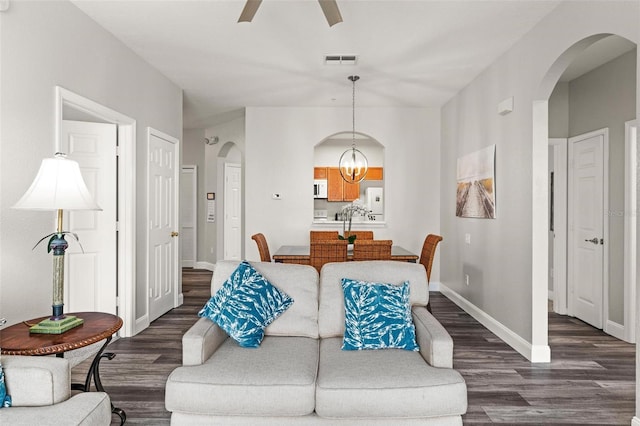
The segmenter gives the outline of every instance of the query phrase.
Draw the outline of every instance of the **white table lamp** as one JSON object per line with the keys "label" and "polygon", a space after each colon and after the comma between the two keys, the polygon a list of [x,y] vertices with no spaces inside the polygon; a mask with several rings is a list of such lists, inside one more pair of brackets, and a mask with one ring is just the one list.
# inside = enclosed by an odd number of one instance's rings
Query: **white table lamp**
{"label": "white table lamp", "polygon": [[53,251],[53,301],[52,305],[53,313],[51,317],[31,327],[30,333],[60,334],[83,323],[82,319],[70,315],[65,316],[63,312],[64,272],[64,254],[68,245],[65,239],[65,235],[73,233],[63,230],[63,210],[101,210],[89,192],[82,177],[78,163],[72,160],[66,159],[66,155],[62,153],[56,153],[54,158],[43,159],[37,175],[28,190],[13,207],[17,209],[57,211],[57,231],[42,238],[40,242],[47,238],[51,237],[48,243],[48,251]]}

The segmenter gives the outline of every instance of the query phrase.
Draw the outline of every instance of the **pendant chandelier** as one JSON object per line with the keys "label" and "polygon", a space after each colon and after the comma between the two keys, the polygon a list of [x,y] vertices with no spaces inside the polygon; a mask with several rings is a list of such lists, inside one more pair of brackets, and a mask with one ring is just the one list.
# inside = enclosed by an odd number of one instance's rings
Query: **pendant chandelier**
{"label": "pendant chandelier", "polygon": [[360,77],[356,75],[352,76],[347,77],[352,83],[352,143],[351,148],[346,150],[341,156],[339,162],[339,169],[342,177],[347,183],[354,184],[363,180],[367,173],[368,169],[368,164],[366,156],[361,151],[356,148],[355,139],[355,83]]}

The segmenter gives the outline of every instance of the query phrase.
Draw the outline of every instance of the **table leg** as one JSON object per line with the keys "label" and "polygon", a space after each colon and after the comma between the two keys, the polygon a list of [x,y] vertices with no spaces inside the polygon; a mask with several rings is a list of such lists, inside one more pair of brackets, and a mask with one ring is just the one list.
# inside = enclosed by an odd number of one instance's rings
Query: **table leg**
{"label": "table leg", "polygon": [[[86,392],[90,391],[92,377],[93,378],[96,390],[100,392],[106,392],[101,382],[99,371],[100,362],[102,358],[107,358],[111,361],[117,355],[111,352],[105,353],[104,351],[112,339],[110,335],[106,340],[104,344],[97,353],[94,358],[90,367],[84,384],[72,384],[72,389]],[[124,425],[126,421],[126,414],[124,410],[116,407],[111,402],[112,413],[117,414],[120,418],[120,425]]]}

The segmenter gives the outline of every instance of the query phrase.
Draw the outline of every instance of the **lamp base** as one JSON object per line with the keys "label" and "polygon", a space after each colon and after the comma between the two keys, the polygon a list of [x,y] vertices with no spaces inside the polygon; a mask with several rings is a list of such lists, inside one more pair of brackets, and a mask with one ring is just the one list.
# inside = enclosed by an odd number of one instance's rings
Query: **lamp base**
{"label": "lamp base", "polygon": [[84,320],[68,314],[65,318],[58,320],[52,320],[48,318],[44,320],[37,324],[30,327],[30,333],[45,334],[61,334],[71,329],[83,324]]}

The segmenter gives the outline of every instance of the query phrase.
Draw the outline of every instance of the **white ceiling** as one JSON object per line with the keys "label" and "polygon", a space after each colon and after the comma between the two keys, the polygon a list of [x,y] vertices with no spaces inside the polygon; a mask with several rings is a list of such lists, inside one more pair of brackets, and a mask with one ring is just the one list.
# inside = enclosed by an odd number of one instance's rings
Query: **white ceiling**
{"label": "white ceiling", "polygon": [[[264,0],[252,23],[237,23],[245,0],[102,1],[90,0],[72,0],[78,7],[184,90],[184,126],[204,128],[236,116],[245,106],[351,106],[351,83],[346,77],[353,74],[362,76],[356,84],[356,106],[441,106],[525,34],[557,5],[560,1],[529,0],[445,0],[337,0],[344,22],[329,27],[316,0]],[[354,54],[358,56],[358,65],[325,65],[323,59],[326,54]]]}

